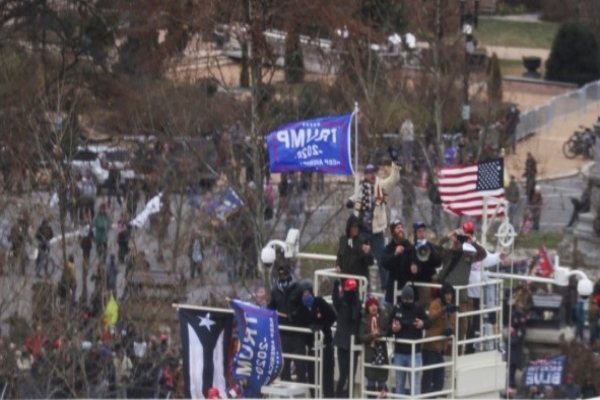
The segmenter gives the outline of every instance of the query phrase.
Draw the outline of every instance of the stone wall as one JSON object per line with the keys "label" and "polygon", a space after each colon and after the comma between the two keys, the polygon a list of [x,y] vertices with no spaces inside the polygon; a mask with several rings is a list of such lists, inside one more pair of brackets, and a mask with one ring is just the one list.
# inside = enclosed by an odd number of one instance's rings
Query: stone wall
{"label": "stone wall", "polygon": [[505,76],[503,79],[503,92],[522,92],[537,95],[556,96],[579,89],[576,84],[572,84],[560,82],[541,80],[543,79],[535,79],[512,76]]}

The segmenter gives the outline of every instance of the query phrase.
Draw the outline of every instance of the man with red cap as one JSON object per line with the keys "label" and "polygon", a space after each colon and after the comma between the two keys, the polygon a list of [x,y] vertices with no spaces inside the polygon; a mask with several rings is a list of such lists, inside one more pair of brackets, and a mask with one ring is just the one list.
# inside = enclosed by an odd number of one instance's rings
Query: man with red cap
{"label": "man with red cap", "polygon": [[[342,294],[340,294],[340,281],[335,281],[332,297],[334,307],[337,313],[337,323],[336,330],[333,340],[333,344],[337,349],[337,353],[339,377],[336,387],[335,398],[349,398],[348,381],[350,373],[351,347],[351,337],[354,336],[354,344],[358,344],[358,330],[361,318],[361,306],[358,294],[358,284],[356,280],[351,278],[344,281]],[[358,363],[358,353],[354,352],[354,369],[353,374],[355,374]]]}
{"label": "man with red cap", "polygon": [[[470,234],[465,233],[462,229],[451,231],[440,243],[441,247],[442,268],[439,274],[439,279],[441,283],[448,283],[455,287],[468,285],[472,264],[477,261],[481,261],[486,258],[487,254],[486,250],[477,243],[474,237]],[[465,290],[461,290],[457,295],[459,302],[459,312],[465,312],[469,310],[468,305],[467,294]],[[459,339],[464,340],[468,329],[468,319],[465,317],[461,317],[458,322],[459,326]],[[466,225],[467,231],[470,225]]]}

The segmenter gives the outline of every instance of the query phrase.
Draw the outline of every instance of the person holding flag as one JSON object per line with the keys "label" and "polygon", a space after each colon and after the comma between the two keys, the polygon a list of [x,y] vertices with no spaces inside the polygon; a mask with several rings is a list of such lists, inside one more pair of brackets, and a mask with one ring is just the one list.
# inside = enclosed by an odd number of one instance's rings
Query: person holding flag
{"label": "person holding flag", "polygon": [[380,277],[381,290],[385,291],[388,285],[388,272],[382,265],[382,256],[385,244],[385,231],[388,225],[386,208],[388,196],[392,189],[400,180],[400,165],[398,159],[398,153],[394,148],[388,148],[392,161],[390,175],[383,179],[377,176],[378,168],[371,164],[367,165],[364,170],[364,178],[360,185],[359,192],[353,203],[355,214],[361,221],[362,234],[369,240],[371,251],[379,269]]}

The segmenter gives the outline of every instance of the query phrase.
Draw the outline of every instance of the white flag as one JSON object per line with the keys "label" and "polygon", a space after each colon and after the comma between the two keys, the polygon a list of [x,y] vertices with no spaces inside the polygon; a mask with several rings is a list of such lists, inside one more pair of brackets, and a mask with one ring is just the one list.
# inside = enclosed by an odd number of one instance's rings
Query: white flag
{"label": "white flag", "polygon": [[160,211],[162,204],[161,199],[162,193],[160,193],[155,196],[147,203],[145,207],[131,222],[132,225],[138,228],[144,226],[148,219],[150,215],[154,214]]}

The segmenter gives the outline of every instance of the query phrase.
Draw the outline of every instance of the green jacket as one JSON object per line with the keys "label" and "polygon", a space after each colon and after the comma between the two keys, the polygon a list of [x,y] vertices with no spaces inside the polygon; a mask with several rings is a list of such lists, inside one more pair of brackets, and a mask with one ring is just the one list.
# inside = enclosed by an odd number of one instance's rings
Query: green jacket
{"label": "green jacket", "polygon": [[[441,283],[448,283],[455,287],[458,286],[465,286],[469,284],[469,279],[472,262],[481,261],[488,256],[486,250],[477,243],[473,243],[476,252],[469,252],[465,251],[461,248],[457,249],[448,247],[452,245],[448,238],[442,239],[442,253],[443,267],[439,274],[439,279]],[[467,290],[461,290],[459,296],[459,301],[464,302],[467,298]]]}
{"label": "green jacket", "polygon": [[97,243],[108,243],[108,238],[109,232],[112,224],[109,216],[106,214],[99,213],[94,220],[94,236]]}

